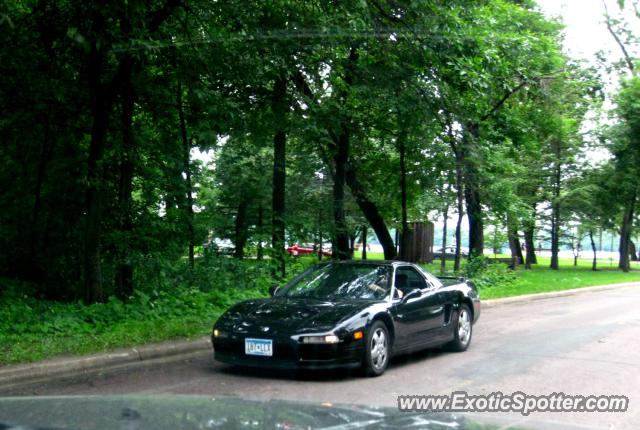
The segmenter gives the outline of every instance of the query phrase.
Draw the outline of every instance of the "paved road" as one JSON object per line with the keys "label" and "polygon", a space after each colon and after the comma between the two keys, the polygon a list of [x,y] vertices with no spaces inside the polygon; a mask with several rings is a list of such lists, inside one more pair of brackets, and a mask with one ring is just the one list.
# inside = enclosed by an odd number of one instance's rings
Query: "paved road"
{"label": "paved road", "polygon": [[471,348],[465,353],[448,353],[436,350],[393,360],[386,374],[378,378],[363,378],[343,372],[306,375],[250,371],[215,363],[208,354],[197,354],[188,359],[136,370],[66,381],[12,393],[43,395],[142,393],[146,394],[167,393],[241,396],[251,398],[271,398],[396,406],[398,394],[447,394],[457,390],[465,390],[473,394],[522,391],[532,394],[559,392],[579,394],[622,394],[630,397],[630,407],[627,413],[536,413],[523,422],[535,426],[540,421],[582,425],[611,429],[640,429],[640,287],[623,287],[614,290],[585,292],[573,296],[539,300],[524,304],[510,304],[484,310],[475,330]]}

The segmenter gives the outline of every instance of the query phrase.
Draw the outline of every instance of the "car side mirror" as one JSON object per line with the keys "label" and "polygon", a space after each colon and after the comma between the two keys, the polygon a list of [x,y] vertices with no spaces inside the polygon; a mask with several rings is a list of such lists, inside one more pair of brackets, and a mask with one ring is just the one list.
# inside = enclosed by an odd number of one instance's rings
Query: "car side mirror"
{"label": "car side mirror", "polygon": [[412,290],[403,296],[402,301],[402,303],[406,303],[408,300],[420,297],[421,295],[422,297],[422,291],[419,289],[414,289]]}
{"label": "car side mirror", "polygon": [[269,293],[271,297],[275,296],[275,295],[279,289],[280,288],[278,284],[273,284],[269,289]]}

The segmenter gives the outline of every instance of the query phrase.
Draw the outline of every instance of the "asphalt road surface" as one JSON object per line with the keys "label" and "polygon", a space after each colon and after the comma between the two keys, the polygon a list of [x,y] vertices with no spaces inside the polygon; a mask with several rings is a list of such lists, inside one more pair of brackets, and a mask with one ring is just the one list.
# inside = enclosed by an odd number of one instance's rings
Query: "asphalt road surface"
{"label": "asphalt road surface", "polygon": [[487,394],[497,391],[508,393],[519,391],[537,395],[558,392],[585,395],[625,395],[630,398],[629,410],[624,413],[535,413],[525,418],[515,415],[500,414],[484,415],[490,419],[500,415],[510,419],[521,419],[524,426],[540,427],[540,422],[610,429],[640,429],[640,287],[622,287],[612,290],[584,292],[572,296],[537,300],[524,304],[506,304],[486,309],[476,325],[470,349],[463,353],[451,353],[435,350],[394,359],[383,377],[365,378],[355,374],[340,372],[295,374],[291,372],[258,371],[236,368],[214,362],[209,354],[199,353],[189,358],[138,369],[61,381],[3,394],[18,395],[88,395],[132,393],[153,395],[163,393],[236,396],[254,399],[280,399],[395,406],[400,394],[449,394],[453,391],[463,390],[473,394]]}

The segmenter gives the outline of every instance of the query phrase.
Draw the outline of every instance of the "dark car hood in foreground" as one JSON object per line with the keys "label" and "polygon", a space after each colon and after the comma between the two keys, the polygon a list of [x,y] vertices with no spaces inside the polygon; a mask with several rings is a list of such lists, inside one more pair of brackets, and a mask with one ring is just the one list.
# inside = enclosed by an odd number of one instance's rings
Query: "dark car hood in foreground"
{"label": "dark car hood in foreground", "polygon": [[234,324],[234,330],[242,330],[242,327],[268,327],[272,330],[279,330],[296,331],[301,329],[320,330],[331,328],[341,321],[365,309],[376,302],[370,301],[364,301],[334,302],[310,299],[276,297],[271,299],[250,300],[237,304],[224,315],[220,322],[224,324]]}
{"label": "dark car hood in foreground", "polygon": [[82,397],[46,397],[0,398],[0,429],[35,429],[119,430],[232,429],[370,429],[376,428],[395,429],[414,428],[440,430],[460,429],[465,430],[522,429],[527,427],[503,425],[483,424],[460,415],[448,414],[420,414],[401,412],[394,408],[381,408],[281,401],[252,401],[235,398],[214,398],[202,396],[86,396]]}

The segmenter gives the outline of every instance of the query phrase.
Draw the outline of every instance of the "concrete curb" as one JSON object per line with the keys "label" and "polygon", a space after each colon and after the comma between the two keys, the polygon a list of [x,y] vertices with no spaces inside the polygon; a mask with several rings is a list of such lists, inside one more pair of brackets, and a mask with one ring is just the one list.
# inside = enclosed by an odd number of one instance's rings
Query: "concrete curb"
{"label": "concrete curb", "polygon": [[59,358],[32,363],[0,367],[0,391],[54,379],[73,376],[100,371],[104,371],[133,365],[137,366],[160,359],[172,358],[177,359],[198,352],[207,351],[212,349],[210,337],[204,337],[193,340],[173,341],[151,344],[81,357]]}
{"label": "concrete curb", "polygon": [[561,297],[570,296],[582,293],[587,293],[614,289],[633,286],[634,287],[640,287],[640,282],[631,282],[627,283],[612,284],[589,287],[585,287],[552,292],[523,295],[497,299],[482,300],[481,305],[483,309],[491,308],[509,304],[519,304],[528,303],[532,301]]}

